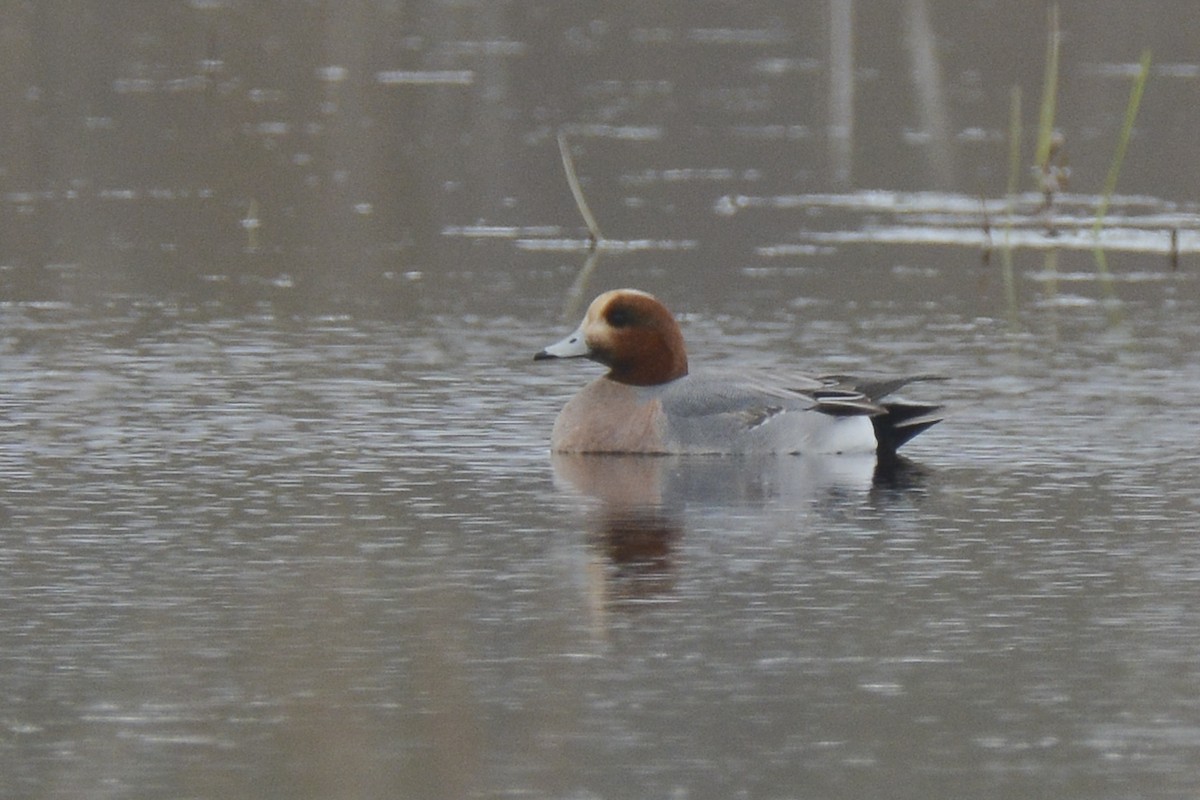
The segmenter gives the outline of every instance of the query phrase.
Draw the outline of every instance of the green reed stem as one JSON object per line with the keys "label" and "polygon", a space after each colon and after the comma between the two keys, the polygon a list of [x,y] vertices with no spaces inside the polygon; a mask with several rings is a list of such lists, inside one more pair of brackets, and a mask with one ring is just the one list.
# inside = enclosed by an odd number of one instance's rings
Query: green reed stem
{"label": "green reed stem", "polygon": [[1015,282],[1013,248],[1011,240],[1013,205],[1019,186],[1022,168],[1021,159],[1021,141],[1023,129],[1021,106],[1022,93],[1019,85],[1014,85],[1010,92],[1009,123],[1009,159],[1006,189],[1005,220],[1002,246],[1000,252],[1001,273],[1005,298],[1010,322],[1015,329],[1018,318],[1016,286]]}
{"label": "green reed stem", "polygon": [[1142,53],[1139,70],[1132,85],[1126,109],[1124,121],[1118,140],[1115,154],[1106,178],[1093,230],[1096,235],[1100,233],[1112,196],[1115,191],[1119,175],[1147,81],[1151,63],[1151,51],[1147,49]]}
{"label": "green reed stem", "polygon": [[1042,170],[1048,170],[1053,138],[1053,133],[1057,101],[1057,92],[1060,42],[1059,13],[1057,4],[1052,4],[1048,11],[1048,28],[1046,57],[1041,106],[1039,115],[1038,132],[1035,160],[1037,167]]}
{"label": "green reed stem", "polygon": [[[1009,140],[1009,159],[1006,189],[1006,195],[1011,199],[1018,191],[1021,173],[1021,141],[1023,124],[1022,119],[1021,105],[1022,93],[1019,85],[1013,85],[1010,91],[1009,124],[1008,136]],[[1009,210],[1011,211],[1011,201]]]}

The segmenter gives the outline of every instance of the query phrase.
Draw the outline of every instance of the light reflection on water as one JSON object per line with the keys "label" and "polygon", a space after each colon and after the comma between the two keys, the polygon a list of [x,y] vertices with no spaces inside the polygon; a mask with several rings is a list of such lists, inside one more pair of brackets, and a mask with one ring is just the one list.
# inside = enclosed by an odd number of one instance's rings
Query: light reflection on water
{"label": "light reflection on water", "polygon": [[[545,369],[526,360],[559,324],[497,319],[467,348],[461,336],[479,321],[446,317],[394,322],[206,318],[165,309],[26,308],[6,307],[5,390],[0,445],[3,594],[6,795],[22,796],[49,781],[72,794],[97,780],[171,793],[199,785],[209,794],[243,791],[248,767],[277,795],[314,794],[341,780],[372,796],[402,785],[438,795],[536,787],[550,794],[582,786],[608,794],[629,775],[659,794],[683,787],[701,797],[804,783],[841,796],[846,774],[872,789],[905,775],[912,786],[980,792],[998,784],[1065,790],[1121,779],[1184,787],[1200,741],[1195,694],[1200,553],[1192,543],[1191,449],[1170,444],[1178,425],[1163,410],[1190,420],[1197,374],[1174,347],[1121,354],[1100,340],[1012,361],[1011,340],[985,322],[946,320],[930,337],[920,316],[888,326],[891,343],[870,338],[856,357],[871,362],[905,338],[913,360],[958,377],[935,391],[950,403],[950,419],[908,446],[914,461],[901,475],[873,475],[870,465],[718,459],[551,459],[543,448],[554,412],[589,369]],[[751,324],[696,316],[687,329],[694,348],[715,360],[756,347]],[[813,325],[795,346],[822,353],[844,346],[845,324]],[[765,354],[796,328],[780,318],[759,340]],[[1129,381],[1128,356],[1144,367]]]}

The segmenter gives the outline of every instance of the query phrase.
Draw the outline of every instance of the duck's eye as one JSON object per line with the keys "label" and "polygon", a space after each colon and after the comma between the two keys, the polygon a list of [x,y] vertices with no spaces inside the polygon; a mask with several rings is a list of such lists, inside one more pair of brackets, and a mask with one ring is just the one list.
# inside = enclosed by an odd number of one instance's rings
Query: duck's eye
{"label": "duck's eye", "polygon": [[610,309],[606,315],[607,322],[613,327],[621,328],[630,325],[634,322],[635,316],[631,309],[625,306],[617,306]]}

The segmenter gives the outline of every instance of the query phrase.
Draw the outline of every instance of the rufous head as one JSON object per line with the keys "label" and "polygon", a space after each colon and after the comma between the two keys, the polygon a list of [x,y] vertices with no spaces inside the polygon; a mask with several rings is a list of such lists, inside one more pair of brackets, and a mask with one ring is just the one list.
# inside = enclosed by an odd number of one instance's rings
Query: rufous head
{"label": "rufous head", "polygon": [[585,357],[609,367],[608,378],[621,383],[638,386],[653,386],[671,381],[688,374],[687,357],[682,334],[676,321],[663,304],[650,294],[636,289],[622,289],[604,292],[591,303],[579,328],[567,337],[537,353],[534,359]]}

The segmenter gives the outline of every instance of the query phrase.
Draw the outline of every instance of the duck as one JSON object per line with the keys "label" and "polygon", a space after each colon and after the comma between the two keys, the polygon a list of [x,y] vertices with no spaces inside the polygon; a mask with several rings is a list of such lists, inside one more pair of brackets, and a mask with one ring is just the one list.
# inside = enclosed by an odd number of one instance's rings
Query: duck
{"label": "duck", "polygon": [[580,325],[572,333],[534,354],[534,361],[582,358],[607,366],[607,372],[584,386],[557,414],[549,441],[554,453],[592,454],[786,454],[819,456],[874,454],[879,458],[895,456],[900,447],[941,420],[940,405],[885,398],[911,382],[943,379],[934,375],[862,378],[838,374],[812,376],[791,372],[782,380],[750,375],[691,372],[683,335],[677,320],[660,300],[643,290],[628,288],[603,292],[591,302]]}

